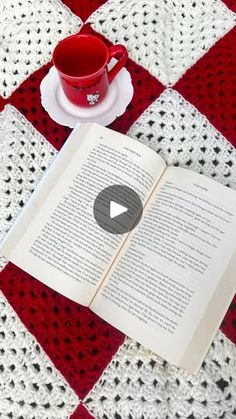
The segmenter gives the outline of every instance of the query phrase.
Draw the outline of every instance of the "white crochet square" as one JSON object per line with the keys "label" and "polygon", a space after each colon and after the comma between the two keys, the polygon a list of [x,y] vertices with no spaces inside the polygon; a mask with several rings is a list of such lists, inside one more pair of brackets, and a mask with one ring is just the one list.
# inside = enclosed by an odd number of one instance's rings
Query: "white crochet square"
{"label": "white crochet square", "polygon": [[0,5],[0,95],[6,98],[33,72],[40,68],[44,64],[50,61],[52,52],[59,40],[72,33],[79,31],[80,27],[82,23],[80,18],[76,17],[60,0],[1,0]]}
{"label": "white crochet square", "polygon": [[150,351],[128,338],[113,358],[94,387],[87,396],[84,402],[88,410],[97,418],[135,418],[152,419],[175,418],[205,418],[214,419],[222,417],[233,419],[235,411],[236,385],[236,346],[219,331],[214,340],[202,366],[197,375],[193,376],[169,364]]}
{"label": "white crochet square", "polygon": [[[54,148],[26,119],[23,115],[10,105],[7,105],[0,115],[0,241],[2,240],[32,192],[56,153]],[[4,259],[0,257],[0,271],[4,266]]]}
{"label": "white crochet square", "polygon": [[147,145],[162,156],[168,165],[177,165],[191,169],[197,172],[213,178],[217,181],[236,189],[236,149],[215,128],[193,105],[188,102],[175,90],[170,88],[165,90],[157,100],[151,104],[129,129],[128,135]]}
{"label": "white crochet square", "polygon": [[236,24],[236,15],[231,11],[219,0],[161,0],[157,1],[151,0],[108,0],[103,6],[98,9],[89,17],[88,21],[95,30],[103,34],[114,43],[122,43],[127,47],[131,58],[144,67],[153,75],[159,79],[165,86],[171,86],[201,57],[227,32]]}
{"label": "white crochet square", "polygon": [[26,329],[1,292],[0,293],[0,384],[1,393],[0,402],[0,414],[1,418],[47,419],[68,419],[79,403],[79,399],[72,389],[44,352],[33,336]]}

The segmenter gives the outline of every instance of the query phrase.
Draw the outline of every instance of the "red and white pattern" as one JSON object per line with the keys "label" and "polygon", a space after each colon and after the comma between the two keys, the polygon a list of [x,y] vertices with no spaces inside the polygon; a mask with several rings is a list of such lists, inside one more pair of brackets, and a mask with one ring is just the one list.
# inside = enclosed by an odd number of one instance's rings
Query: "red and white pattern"
{"label": "red and white pattern", "polygon": [[0,292],[0,310],[1,316],[0,320],[1,330],[0,334],[1,338],[1,363],[0,367],[1,375],[1,416],[8,417],[12,414],[14,418],[21,416],[30,419],[35,416],[44,418],[47,417],[47,411],[50,411],[50,417],[68,418],[70,414],[74,411],[79,402],[78,397],[68,384],[62,375],[56,370],[54,366],[35,339],[25,328],[10,305],[7,302],[4,296]]}
{"label": "red and white pattern", "polygon": [[[223,184],[236,189],[236,55],[236,4],[235,0],[162,0],[158,1],[122,0],[18,0],[14,1],[2,0],[0,7],[0,138],[0,240],[2,239],[71,130],[54,122],[41,106],[39,86],[41,81],[52,65],[51,56],[54,47],[61,38],[79,31],[94,33],[103,38],[107,44],[122,43],[128,47],[130,58],[126,66],[131,75],[134,88],[134,96],[125,113],[111,124],[111,128],[128,135],[146,144],[162,156],[168,163],[183,166],[212,177]],[[99,318],[87,309],[58,294],[8,262],[0,274],[0,419],[84,419],[88,418],[107,419],[152,419],[179,418],[200,419],[233,418],[236,414],[236,364],[235,301],[230,307],[198,374],[192,376],[170,365]],[[7,263],[1,258],[0,263],[1,268]]]}
{"label": "red and white pattern", "polygon": [[82,23],[80,19],[72,15],[70,11],[59,0],[55,1],[51,0],[38,0],[35,2],[27,0],[14,1],[2,0],[0,12],[1,14],[0,21],[1,59],[0,82],[0,92],[3,97],[8,97],[21,83],[26,77],[51,59],[51,54],[58,41],[73,32],[80,28]]}

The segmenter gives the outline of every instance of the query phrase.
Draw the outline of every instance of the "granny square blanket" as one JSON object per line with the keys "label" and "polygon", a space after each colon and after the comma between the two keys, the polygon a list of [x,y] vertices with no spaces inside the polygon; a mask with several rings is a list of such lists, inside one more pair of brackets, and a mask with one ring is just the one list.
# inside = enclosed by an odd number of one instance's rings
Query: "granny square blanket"
{"label": "granny square blanket", "polygon": [[[72,130],[54,122],[41,105],[39,85],[52,65],[52,51],[61,38],[79,32],[96,34],[109,45],[120,43],[127,47],[130,56],[126,67],[131,75],[134,88],[134,95],[124,114],[115,120],[110,127],[147,145],[161,155],[168,164],[185,167],[213,178],[227,186],[236,190],[236,0],[0,0],[0,240],[2,240],[58,151]],[[108,324],[84,307],[71,301],[44,285],[1,257],[0,268],[0,419],[207,419],[231,419],[236,417],[236,299],[232,303],[197,375],[193,376],[173,366]]]}

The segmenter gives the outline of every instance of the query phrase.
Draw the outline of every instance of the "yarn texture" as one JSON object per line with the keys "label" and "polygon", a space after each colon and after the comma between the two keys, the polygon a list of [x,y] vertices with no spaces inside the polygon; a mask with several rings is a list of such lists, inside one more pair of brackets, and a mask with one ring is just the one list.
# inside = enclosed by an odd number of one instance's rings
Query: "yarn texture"
{"label": "yarn texture", "polygon": [[[184,167],[212,178],[230,188],[236,189],[236,55],[235,51],[236,31],[236,3],[231,0],[147,0],[90,0],[86,1],[66,0],[2,0],[0,4],[0,240],[1,242],[72,130],[53,121],[41,105],[40,84],[52,65],[52,52],[58,41],[68,35],[80,32],[96,35],[109,46],[120,43],[127,47],[130,56],[125,68],[130,72],[135,94],[125,112],[111,124],[110,128],[125,134],[146,145],[162,156],[168,165]],[[232,419],[236,417],[236,298],[231,304],[198,373],[194,376],[171,365],[98,317],[88,309],[67,299],[7,261],[0,254],[0,419]]]}

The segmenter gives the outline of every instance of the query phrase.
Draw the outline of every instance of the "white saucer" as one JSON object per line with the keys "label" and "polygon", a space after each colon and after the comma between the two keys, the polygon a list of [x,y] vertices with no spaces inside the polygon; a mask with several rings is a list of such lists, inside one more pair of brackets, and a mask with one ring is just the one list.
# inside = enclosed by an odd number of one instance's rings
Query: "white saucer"
{"label": "white saucer", "polygon": [[[96,122],[104,126],[108,125],[118,117],[124,113],[133,96],[133,88],[129,72],[124,67],[117,75],[110,86],[106,97],[101,103],[93,107],[86,108],[77,106],[71,103],[67,98],[64,93],[60,83],[58,74],[54,66],[53,66],[42,81],[40,86],[41,96],[41,101],[43,106],[53,120],[60,124],[74,128],[78,122]],[[112,59],[108,66],[109,68],[113,67],[117,60]]]}

